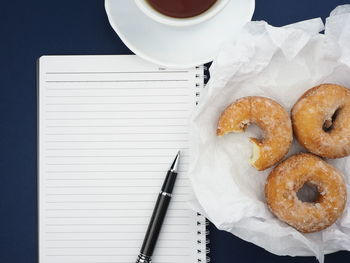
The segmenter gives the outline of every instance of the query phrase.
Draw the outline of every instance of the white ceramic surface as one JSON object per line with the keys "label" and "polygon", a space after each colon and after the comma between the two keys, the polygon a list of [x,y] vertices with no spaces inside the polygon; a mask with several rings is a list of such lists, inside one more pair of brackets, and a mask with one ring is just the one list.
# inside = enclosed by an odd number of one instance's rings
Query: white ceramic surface
{"label": "white ceramic surface", "polygon": [[193,17],[183,18],[176,18],[167,16],[161,13],[156,10],[149,4],[147,0],[134,0],[136,4],[142,12],[152,19],[160,23],[172,26],[188,26],[197,24],[208,20],[213,17],[223,9],[230,0],[217,0],[209,9],[202,13],[198,15]]}
{"label": "white ceramic surface", "polygon": [[147,16],[136,6],[135,1],[129,0],[105,0],[105,6],[110,24],[121,39],[135,54],[147,60],[157,64],[169,67],[186,68],[206,63],[213,60],[223,42],[230,39],[234,39],[238,34],[243,25],[250,20],[253,14],[255,6],[255,0],[231,0],[224,9],[211,19],[202,23],[193,26],[179,27],[170,26],[158,23]]}

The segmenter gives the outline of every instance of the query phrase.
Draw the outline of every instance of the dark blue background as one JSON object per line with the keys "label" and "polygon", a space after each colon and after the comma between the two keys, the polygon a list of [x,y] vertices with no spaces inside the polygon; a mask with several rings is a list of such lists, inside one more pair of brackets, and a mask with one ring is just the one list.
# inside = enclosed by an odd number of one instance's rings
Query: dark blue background
{"label": "dark blue background", "polygon": [[[38,261],[37,244],[37,162],[36,73],[36,60],[40,55],[55,54],[127,54],[131,53],[110,27],[105,13],[103,0],[61,0],[57,1],[43,0],[25,1],[13,0],[1,1],[0,8],[0,87],[1,91],[0,100],[0,170],[0,263],[33,263]],[[254,20],[267,20],[271,25],[280,26],[297,21],[320,16],[324,19],[334,7],[340,4],[350,3],[350,0],[257,0]],[[236,238],[232,235],[217,230],[210,225],[211,255],[213,263],[230,262],[287,262],[317,262],[312,258],[302,258],[280,257],[271,254],[260,248]],[[350,262],[350,252],[339,252],[326,257],[326,263],[335,262],[341,263]]]}

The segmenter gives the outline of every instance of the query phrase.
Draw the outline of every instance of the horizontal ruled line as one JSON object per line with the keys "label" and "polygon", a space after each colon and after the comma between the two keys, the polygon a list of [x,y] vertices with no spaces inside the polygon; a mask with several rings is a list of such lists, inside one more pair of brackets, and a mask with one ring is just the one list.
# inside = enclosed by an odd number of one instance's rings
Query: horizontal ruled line
{"label": "horizontal ruled line", "polygon": [[186,150],[188,150],[188,148],[182,148],[174,147],[170,148],[166,147],[145,147],[141,148],[137,147],[121,147],[115,148],[117,147],[109,148],[105,147],[101,148],[97,148],[97,147],[95,148],[46,148],[46,150],[178,150],[180,149],[181,151]]}
{"label": "horizontal ruled line", "polygon": [[[153,196],[159,194],[156,192],[154,193],[111,193],[95,194],[91,193],[87,194],[46,194],[46,196],[133,196],[137,195],[142,196],[148,195]],[[190,194],[188,193],[177,193],[173,195],[180,196],[186,196]]]}
{"label": "horizontal ruled line", "polygon": [[[148,225],[147,223],[141,224],[127,223],[129,224],[98,224],[100,223],[94,224],[85,224],[80,223],[76,224],[44,224],[47,226],[101,226],[99,225],[104,226],[141,226]],[[96,239],[87,239],[83,238],[85,239],[61,239],[51,240],[54,241],[64,241],[62,240],[69,241],[82,241],[84,240],[89,241],[96,240]],[[107,240],[105,241],[112,240],[120,240],[118,239],[101,239],[101,241]],[[135,240],[133,239],[127,239],[130,240]],[[119,239],[122,240],[126,240],[124,239]],[[48,239],[47,241],[49,241]]]}
{"label": "horizontal ruled line", "polygon": [[[89,260],[88,262],[74,261],[64,261],[64,263],[116,263],[116,261],[91,261]],[[162,261],[162,263],[177,263],[179,262],[171,261]],[[130,263],[130,261],[118,261],[118,263]]]}
{"label": "horizontal ruled line", "polygon": [[[102,256],[108,256],[119,257],[130,256],[130,254],[46,254],[46,256],[53,256],[57,257],[74,256],[80,257],[81,256],[90,256],[88,257],[95,256],[99,257]],[[182,257],[189,256],[189,254],[161,254],[158,256],[166,256],[173,257],[171,256]]]}
{"label": "horizontal ruled line", "polygon": [[[54,185],[56,186],[46,186],[46,188],[146,188],[144,187],[151,188],[159,188],[159,186],[154,186],[136,185],[119,185],[113,186],[107,185],[99,186],[101,185],[85,186],[80,185],[76,186],[68,185],[70,186],[58,186]],[[176,188],[188,188],[191,186],[185,186],[177,185]]]}
{"label": "horizontal ruled line", "polygon": [[[146,203],[150,204],[154,204],[155,201],[153,200],[146,201],[144,200],[116,200],[112,201],[108,200],[100,201],[92,201],[94,200],[86,201],[74,201],[70,200],[68,201],[47,201],[44,203],[49,204],[84,204],[82,203],[89,204],[118,204],[123,203],[146,204]],[[184,201],[172,200],[172,203],[186,203],[189,201]],[[145,210],[149,210],[151,209],[147,209]]]}
{"label": "horizontal ruled line", "polygon": [[88,128],[95,127],[101,128],[110,127],[130,127],[128,128],[137,127],[144,127],[142,128],[151,127],[185,127],[188,125],[170,124],[167,124],[163,125],[47,125],[48,128],[52,127],[53,128],[61,128],[70,127],[75,128],[84,127]]}
{"label": "horizontal ruled line", "polygon": [[47,140],[44,142],[49,143],[58,143],[63,142],[76,143],[85,142],[83,143],[92,142],[96,143],[105,142],[188,142],[188,140],[171,139],[159,140],[126,140],[122,139],[120,140]]}
{"label": "horizontal ruled line", "polygon": [[47,80],[44,82],[49,83],[125,83],[132,82],[130,83],[145,82],[187,82],[190,80],[186,79],[141,79],[137,80],[133,79],[135,80]]}
{"label": "horizontal ruled line", "polygon": [[[156,180],[160,181],[164,180],[164,176],[160,177],[135,177],[129,178],[131,177],[127,177],[119,178],[121,177],[115,178],[45,178],[46,181],[93,181],[108,180],[106,181],[113,180],[136,180]],[[187,178],[182,177],[177,179],[180,181],[183,180],[190,180]]]}
{"label": "horizontal ruled line", "polygon": [[[128,172],[135,173],[156,173],[160,172],[164,173],[166,171],[162,170],[156,170],[149,171],[143,170],[139,171],[135,170],[95,170],[77,171],[64,170],[62,171],[51,171],[49,170],[45,172],[48,173],[105,173],[103,172],[110,173],[130,173]],[[182,173],[187,172],[183,170],[182,170],[177,172]]]}
{"label": "horizontal ruled line", "polygon": [[[116,261],[91,261],[89,260],[88,262],[74,261],[64,261],[64,263],[116,263]],[[162,261],[162,263],[177,263],[179,262],[171,261]],[[130,263],[130,261],[118,261],[118,263]],[[185,263],[189,263],[187,262],[182,262]]]}
{"label": "horizontal ruled line", "polygon": [[46,201],[46,203],[71,203],[69,204],[78,203],[154,203],[154,199],[153,201],[148,201],[140,200],[142,201],[129,200],[119,201],[121,200],[109,201],[111,200],[99,201],[92,201],[94,200],[88,201],[73,201],[69,200],[71,201]]}
{"label": "horizontal ruled line", "polygon": [[[45,218],[56,219],[61,218],[72,219],[76,218],[79,219],[83,218],[84,219],[95,218],[93,219],[101,218],[99,219],[108,218],[131,218],[129,219],[136,218],[149,218],[149,216],[141,216],[131,215],[129,216],[48,216]],[[170,218],[191,218],[188,216],[170,216]]]}
{"label": "horizontal ruled line", "polygon": [[95,118],[96,117],[92,118],[88,117],[86,118],[47,118],[45,119],[49,121],[52,120],[93,120],[186,120],[189,118],[185,117],[111,117],[105,118],[107,117]]}
{"label": "horizontal ruled line", "polygon": [[[80,238],[82,239],[44,239],[47,241],[132,241],[143,240],[143,238],[134,238],[128,239],[122,238],[104,239],[99,238],[91,239],[86,239]],[[163,238],[159,238],[158,241],[189,241],[189,239],[179,239]],[[140,224],[143,225],[148,225],[146,224]],[[165,225],[170,225],[168,224],[162,224]]]}
{"label": "horizontal ruled line", "polygon": [[[154,204],[154,200],[146,201],[142,200],[136,201],[126,200],[122,201],[118,200],[113,201],[107,200],[109,201],[46,201],[47,204],[68,204],[66,203],[73,204],[109,204],[128,203],[134,203],[138,204],[145,203]],[[172,200],[172,203],[185,203],[188,201],[182,201]]]}
{"label": "horizontal ruled line", "polygon": [[146,112],[182,112],[186,112],[189,110],[183,109],[173,109],[175,110],[169,109],[163,109],[159,110],[46,110],[46,112],[54,113],[57,112],[57,113],[64,112],[90,112],[88,113],[95,112],[93,113],[98,112],[141,112],[139,113]]}
{"label": "horizontal ruled line", "polygon": [[[144,210],[148,211],[151,209],[149,208],[136,208],[138,209],[132,208],[47,208],[46,211],[131,211],[140,210],[144,211]],[[189,209],[183,208],[169,208],[168,211],[189,211]]]}
{"label": "horizontal ruled line", "polygon": [[[64,165],[147,165],[145,166],[152,165],[164,165],[170,163],[168,162],[164,162],[160,163],[160,162],[155,163],[147,162],[143,163],[131,162],[124,162],[126,163],[119,162],[115,162],[101,163],[97,162],[95,163],[89,162],[85,162],[83,163],[46,163],[46,165],[53,165],[57,166]],[[184,162],[182,162],[181,165],[188,165],[188,163]]]}
{"label": "horizontal ruled line", "polygon": [[[105,226],[122,225],[127,226],[144,225],[148,225],[148,223],[128,223],[122,224],[124,223],[113,224],[97,223],[93,224],[77,223],[76,224],[72,223],[66,223],[64,224],[44,224],[47,226],[65,226],[70,225],[87,226],[91,226],[98,225]],[[187,226],[190,224],[186,223],[175,223],[169,224],[165,223],[162,225],[175,226]],[[85,238],[84,240],[86,240]]]}
{"label": "horizontal ruled line", "polygon": [[86,74],[134,74],[153,73],[157,73],[155,74],[164,73],[188,73],[188,71],[181,70],[169,71],[165,70],[163,71],[94,71],[90,72],[86,71],[87,72],[82,71],[72,72],[46,72],[45,74]]}
{"label": "horizontal ruled line", "polygon": [[[164,158],[173,157],[173,155],[47,155],[49,156],[45,156],[45,158],[73,158],[77,157],[82,158],[89,158],[93,157],[94,158],[106,158],[110,157],[127,158],[141,158],[139,157],[145,158],[164,157]],[[189,156],[187,155],[185,155],[181,154],[181,159],[182,159]]]}
{"label": "horizontal ruled line", "polygon": [[70,135],[80,135],[78,136],[85,135],[178,135],[189,134],[186,132],[110,132],[106,133],[47,133],[44,135],[55,135],[59,136]]}
{"label": "horizontal ruled line", "polygon": [[[105,234],[112,233],[110,234],[119,233],[146,233],[143,231],[137,231],[139,230],[134,231],[130,230],[126,230],[126,231],[121,230],[119,231],[47,231],[44,233],[51,234],[68,234],[72,233],[77,234]],[[190,233],[190,231],[161,231],[164,233],[170,233],[183,234]]]}
{"label": "horizontal ruled line", "polygon": [[92,88],[88,88],[84,87],[85,88],[75,87],[68,87],[56,88],[50,87],[47,89],[48,91],[53,90],[67,91],[72,90],[161,90],[184,90],[189,88],[187,87],[113,87],[107,88],[109,87]]}
{"label": "horizontal ruled line", "polygon": [[[64,261],[64,263],[116,263],[116,261],[91,261],[89,260],[88,262],[74,261]],[[177,263],[179,262],[169,261],[162,261],[162,263]],[[130,261],[118,261],[118,263],[130,263]]]}
{"label": "horizontal ruled line", "polygon": [[[139,247],[131,246],[86,246],[69,246],[71,247],[65,246],[66,247],[59,246],[53,247],[47,246],[44,248],[49,249],[85,249],[89,248],[94,249],[109,249],[124,248],[128,249],[133,248],[137,248]],[[158,246],[157,244],[157,248],[166,249],[164,248],[179,249],[189,249],[189,247],[187,246]],[[93,233],[139,233],[141,234],[145,232],[90,232]],[[164,233],[190,233],[188,232],[178,232],[180,231],[175,232],[171,232],[161,231]],[[63,233],[61,232],[45,232],[48,233]],[[79,232],[65,232],[68,233],[81,233]]]}
{"label": "horizontal ruled line", "polygon": [[[144,203],[154,204],[155,201],[153,200],[146,201],[144,200],[116,200],[112,201],[108,200],[100,201],[92,201],[94,200],[86,201],[74,201],[70,200],[68,201],[46,201],[46,204],[80,204],[84,203],[89,204],[114,204],[127,203],[142,204],[140,203],[146,204]],[[172,200],[172,203],[187,203],[187,201],[184,201]]]}
{"label": "horizontal ruled line", "polygon": [[[142,170],[143,171],[127,170],[96,170],[78,171],[52,171],[48,170],[50,171],[46,171],[46,173],[104,173],[102,172],[111,173],[111,172],[114,173],[120,172],[125,173],[133,172],[131,173],[137,173],[154,172],[163,172],[164,174],[164,170],[160,170],[154,171],[155,170],[150,171],[146,171]],[[178,173],[183,173],[187,171],[180,170],[182,171],[178,171]]]}
{"label": "horizontal ruled line", "polygon": [[175,97],[187,97],[190,95],[186,94],[163,94],[165,95],[159,94],[146,94],[142,95],[107,95],[103,96],[99,95],[100,96],[88,95],[46,95],[46,98],[112,98],[118,98],[120,97],[125,98],[144,97],[170,97],[168,96]]}
{"label": "horizontal ruled line", "polygon": [[82,103],[76,103],[78,102],[70,103],[47,103],[45,104],[49,106],[52,105],[141,105],[139,104],[146,105],[157,105],[182,104],[188,104],[188,102],[187,101],[181,102],[176,102],[171,101],[167,102],[104,102],[98,103],[100,102]]}

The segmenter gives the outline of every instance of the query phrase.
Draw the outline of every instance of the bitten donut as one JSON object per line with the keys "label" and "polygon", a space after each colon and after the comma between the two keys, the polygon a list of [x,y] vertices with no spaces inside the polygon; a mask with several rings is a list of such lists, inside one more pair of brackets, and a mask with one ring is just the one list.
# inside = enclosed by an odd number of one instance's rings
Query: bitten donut
{"label": "bitten donut", "polygon": [[244,132],[245,128],[251,123],[256,124],[263,132],[263,139],[249,138],[253,145],[253,154],[249,162],[258,170],[264,170],[272,166],[283,158],[290,148],[292,140],[292,130],[291,121],[289,115],[281,105],[271,99],[263,97],[254,96],[252,97],[244,97],[234,102],[224,110],[219,119],[216,132],[219,137],[231,132]]}
{"label": "bitten donut", "polygon": [[[346,202],[346,187],[341,173],[332,166],[321,159],[311,154],[303,153],[292,156],[285,160],[276,167],[273,170],[269,175],[265,187],[265,194],[268,206],[272,212],[281,220],[285,222],[301,232],[307,233],[319,231],[326,228],[334,223],[341,215],[344,209]],[[304,202],[298,199],[297,194],[298,190],[306,183],[311,184],[317,187],[318,196],[315,202]]]}
{"label": "bitten donut", "polygon": [[295,136],[301,145],[314,154],[327,158],[338,158],[350,155],[350,90],[341,86],[333,84],[324,84],[316,87],[312,88],[305,93],[301,97],[292,108],[292,123]]}

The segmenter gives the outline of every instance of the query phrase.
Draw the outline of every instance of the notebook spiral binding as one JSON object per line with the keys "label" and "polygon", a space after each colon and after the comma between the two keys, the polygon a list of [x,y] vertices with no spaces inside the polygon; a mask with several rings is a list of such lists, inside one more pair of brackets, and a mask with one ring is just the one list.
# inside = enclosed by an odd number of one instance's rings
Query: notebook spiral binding
{"label": "notebook spiral binding", "polygon": [[[197,236],[198,234],[197,245],[198,245],[197,252],[198,257],[197,259],[197,263],[208,263],[211,261],[209,256],[210,250],[209,245],[210,241],[209,236],[210,233],[208,227],[210,222],[206,218],[199,213],[197,213]],[[195,100],[195,104],[198,106],[201,93],[205,87],[210,77],[209,72],[209,67],[205,65],[195,67],[197,70],[196,77],[198,81],[195,85],[196,87]],[[203,247],[203,242],[205,245],[205,251],[201,248]],[[203,241],[203,237],[205,238]]]}
{"label": "notebook spiral binding", "polygon": [[[210,261],[209,252],[210,254],[210,249],[208,246],[210,242],[209,235],[210,233],[208,228],[209,224],[209,223],[204,216],[203,216],[199,213],[197,213],[197,219],[198,217],[197,224],[198,229],[197,232],[198,237],[197,242],[198,247],[197,250],[198,259],[197,257],[197,263],[209,263]],[[203,242],[205,245],[205,251],[203,251],[202,246]],[[203,241],[203,237],[205,238]]]}
{"label": "notebook spiral binding", "polygon": [[199,100],[201,93],[202,89],[204,89],[205,88],[210,76],[209,75],[209,67],[205,65],[201,65],[196,67],[197,72],[195,76],[197,80],[196,84],[195,85],[196,89],[195,98],[196,98],[195,103],[197,105],[199,104]]}

